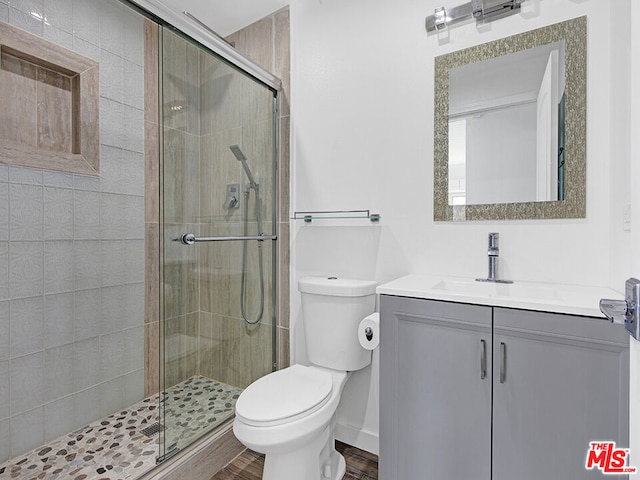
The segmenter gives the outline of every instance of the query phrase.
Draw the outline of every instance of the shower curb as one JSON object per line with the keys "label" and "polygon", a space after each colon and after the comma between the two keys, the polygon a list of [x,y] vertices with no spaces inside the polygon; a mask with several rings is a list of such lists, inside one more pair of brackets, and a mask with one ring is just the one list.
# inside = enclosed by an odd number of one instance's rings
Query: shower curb
{"label": "shower curb", "polygon": [[229,419],[214,432],[206,436],[175,456],[165,463],[158,466],[143,476],[138,480],[176,480],[210,478],[223,468],[242,452],[246,449],[235,437],[232,430],[233,419]]}

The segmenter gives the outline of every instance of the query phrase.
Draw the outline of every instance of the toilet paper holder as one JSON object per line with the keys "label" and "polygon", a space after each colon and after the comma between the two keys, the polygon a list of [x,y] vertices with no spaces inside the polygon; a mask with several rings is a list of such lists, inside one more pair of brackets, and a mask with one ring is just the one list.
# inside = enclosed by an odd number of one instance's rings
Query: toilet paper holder
{"label": "toilet paper holder", "polygon": [[379,313],[375,312],[362,319],[358,327],[358,341],[363,348],[367,350],[373,350],[378,347],[380,338],[379,323]]}
{"label": "toilet paper holder", "polygon": [[365,330],[365,336],[368,341],[371,341],[373,337],[373,329],[370,327],[366,327]]}

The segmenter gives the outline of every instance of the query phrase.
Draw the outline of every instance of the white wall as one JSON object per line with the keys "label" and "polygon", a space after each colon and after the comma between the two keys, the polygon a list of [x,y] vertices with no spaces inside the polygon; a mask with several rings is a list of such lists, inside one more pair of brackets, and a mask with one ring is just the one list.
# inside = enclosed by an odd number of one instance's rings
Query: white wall
{"label": "white wall", "polygon": [[[611,140],[626,126],[624,117],[617,114],[612,85],[615,80],[615,55],[611,55],[611,15],[619,1],[599,0],[528,0],[522,13],[479,28],[470,22],[450,28],[447,38],[425,34],[423,18],[443,3],[439,0],[294,0],[291,9],[292,47],[292,211],[368,208],[383,215],[379,227],[356,221],[308,226],[296,224],[292,230],[292,360],[305,362],[296,279],[305,274],[331,274],[387,281],[406,273],[431,273],[475,278],[486,274],[486,235],[491,231],[501,232],[502,275],[513,280],[608,286],[625,276],[624,267],[611,267],[612,260],[621,260],[615,250],[628,250],[628,239],[621,230],[621,207],[630,197],[612,192],[612,186],[627,178],[624,165],[618,169]],[[579,220],[433,223],[433,57],[438,55],[583,15],[588,15],[588,54],[587,219]],[[377,433],[377,364],[355,375],[348,381],[362,390],[346,389],[340,409],[339,423],[355,427],[341,430],[357,434],[361,446],[372,449]]]}
{"label": "white wall", "polygon": [[466,133],[466,201],[466,205],[508,202],[528,202],[537,198],[537,103],[528,103],[485,112],[480,116],[471,116],[467,118]]}

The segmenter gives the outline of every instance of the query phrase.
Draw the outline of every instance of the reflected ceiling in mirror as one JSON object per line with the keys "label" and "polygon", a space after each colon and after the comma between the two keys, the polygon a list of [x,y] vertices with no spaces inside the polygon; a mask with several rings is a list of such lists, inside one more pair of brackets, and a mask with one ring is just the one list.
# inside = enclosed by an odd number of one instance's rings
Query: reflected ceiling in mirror
{"label": "reflected ceiling in mirror", "polygon": [[435,221],[547,218],[585,218],[586,100],[586,17],[575,19],[441,56],[435,58],[434,201],[434,217]]}

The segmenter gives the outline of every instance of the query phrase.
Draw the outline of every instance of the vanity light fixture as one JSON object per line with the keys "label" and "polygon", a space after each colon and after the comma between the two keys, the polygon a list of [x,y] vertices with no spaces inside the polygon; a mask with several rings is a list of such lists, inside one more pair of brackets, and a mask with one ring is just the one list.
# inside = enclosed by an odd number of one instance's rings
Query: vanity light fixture
{"label": "vanity light fixture", "polygon": [[526,0],[471,0],[470,2],[448,9],[441,7],[435,9],[434,14],[426,18],[425,25],[427,32],[439,31],[443,29],[448,25],[471,17],[475,18],[478,24],[488,21],[495,20],[516,13],[521,8],[521,4]]}

